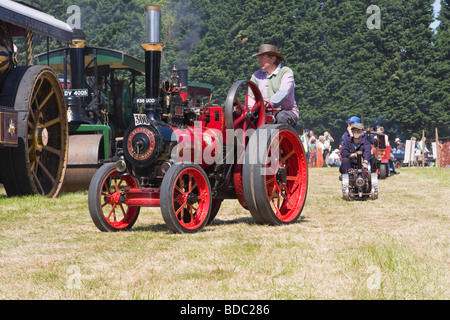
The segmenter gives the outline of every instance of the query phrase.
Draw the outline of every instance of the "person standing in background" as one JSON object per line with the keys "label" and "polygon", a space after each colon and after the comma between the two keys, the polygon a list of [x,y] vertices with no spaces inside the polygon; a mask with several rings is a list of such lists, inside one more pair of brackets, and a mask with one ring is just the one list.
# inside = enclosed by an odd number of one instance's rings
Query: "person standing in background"
{"label": "person standing in background", "polygon": [[309,146],[309,131],[308,129],[304,129],[303,131],[303,135],[301,137],[301,141],[304,151],[306,159],[306,162],[308,166],[309,160],[309,151],[310,153]]}
{"label": "person standing in background", "polygon": [[328,166],[328,158],[331,152],[331,143],[335,141],[328,131],[325,131],[324,133],[323,152],[324,163],[324,167]]}

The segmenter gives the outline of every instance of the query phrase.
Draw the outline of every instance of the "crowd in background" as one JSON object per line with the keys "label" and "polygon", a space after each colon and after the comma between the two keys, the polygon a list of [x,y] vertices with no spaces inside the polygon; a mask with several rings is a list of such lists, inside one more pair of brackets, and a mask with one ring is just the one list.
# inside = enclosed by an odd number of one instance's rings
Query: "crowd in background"
{"label": "crowd in background", "polygon": [[[312,130],[304,129],[301,137],[301,141],[304,149],[307,163],[309,167],[341,167],[340,149],[336,149],[332,150],[332,143],[341,144],[346,136],[352,136],[351,131],[353,123],[360,123],[360,118],[353,116],[348,119],[347,124],[347,129],[342,136],[336,141],[327,130],[323,134],[318,135]],[[394,167],[399,166],[405,157],[405,144],[400,138],[396,137],[393,145],[390,144],[383,126],[377,125],[375,128],[369,127],[365,130],[370,134],[366,137],[371,144],[379,145],[379,141],[384,134],[384,143],[382,148],[386,147],[390,152],[390,157],[388,157],[388,170],[394,174],[398,174]],[[419,139],[411,137],[412,149],[411,154],[412,158],[411,161],[413,165],[419,165],[422,161],[422,156],[425,155],[425,161],[430,165],[434,161],[433,156],[425,143],[427,138]],[[439,157],[442,160],[440,165],[444,167],[450,167],[450,141],[444,144],[440,140],[437,145]]]}
{"label": "crowd in background", "polygon": [[[305,129],[301,137],[301,141],[306,154],[307,163],[309,167],[341,167],[340,149],[335,149],[333,151],[330,144],[336,141],[326,130],[322,135],[315,134],[313,130]],[[347,122],[348,126],[343,136],[336,142],[339,143],[343,140],[346,134],[351,135],[350,130],[351,127],[354,122],[360,123],[359,117],[351,117]],[[371,132],[375,131],[384,135],[384,127],[378,126],[375,128],[368,128]],[[404,144],[397,138],[395,141],[396,147],[403,148],[404,153]],[[378,139],[377,135],[370,135],[368,138],[370,143],[374,145],[374,140]],[[387,135],[385,135],[385,145],[389,147],[389,143]],[[393,167],[392,163],[389,167]]]}
{"label": "crowd in background", "polygon": [[[341,163],[340,154],[340,149],[332,149],[331,143],[335,142],[339,143],[340,140],[336,141],[327,130],[322,135],[318,135],[312,130],[304,129],[301,139],[302,144],[305,151],[306,159],[309,167],[340,167]],[[389,166],[389,170],[396,173],[391,159],[403,160],[405,151],[405,143],[398,138],[395,138],[395,143],[391,150],[391,154]],[[421,160],[423,143],[420,139],[418,142],[414,136],[411,140],[413,144],[413,162],[418,164]],[[384,133],[384,129],[382,126],[378,126],[374,129],[370,128],[370,131]],[[371,145],[379,137],[377,137],[371,134],[369,138]],[[385,136],[385,145],[390,146],[389,141],[387,136]],[[430,152],[425,144],[425,154],[431,153]],[[443,146],[440,142],[439,147]]]}
{"label": "crowd in background", "polygon": [[305,151],[307,161],[309,167],[336,167],[340,166],[339,149],[332,150],[331,144],[335,141],[328,131],[326,131],[321,135],[317,136],[313,130],[304,129],[301,139],[302,144]]}

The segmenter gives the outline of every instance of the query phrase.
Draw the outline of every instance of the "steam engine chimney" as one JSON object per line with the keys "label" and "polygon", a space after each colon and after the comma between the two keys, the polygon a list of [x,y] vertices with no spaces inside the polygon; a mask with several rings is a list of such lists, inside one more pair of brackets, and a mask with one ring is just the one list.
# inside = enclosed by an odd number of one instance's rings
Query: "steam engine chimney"
{"label": "steam engine chimney", "polygon": [[161,6],[145,6],[146,16],[146,43],[141,44],[145,51],[145,84],[146,98],[147,102],[144,110],[149,120],[161,120],[160,114],[162,109],[159,103],[159,93],[160,71],[161,57],[162,49],[164,45],[160,43],[160,28]]}
{"label": "steam engine chimney", "polygon": [[70,55],[71,77],[71,88],[76,89],[84,89],[84,50],[86,42],[84,32],[80,29],[74,29],[73,34],[74,34],[70,48]]}

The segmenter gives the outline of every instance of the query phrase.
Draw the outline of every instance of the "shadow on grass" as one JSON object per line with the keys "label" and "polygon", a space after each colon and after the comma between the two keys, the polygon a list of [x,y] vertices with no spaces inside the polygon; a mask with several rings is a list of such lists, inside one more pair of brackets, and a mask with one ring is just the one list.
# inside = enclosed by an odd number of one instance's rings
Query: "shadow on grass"
{"label": "shadow on grass", "polygon": [[170,232],[167,227],[164,223],[160,223],[156,224],[147,226],[141,226],[130,229],[134,232],[146,231],[157,232]]}
{"label": "shadow on grass", "polygon": [[[240,218],[229,220],[214,219],[211,223],[207,224],[206,227],[199,231],[200,232],[212,231],[207,228],[209,226],[216,226],[231,225],[243,223],[250,225],[255,225],[256,223],[252,217],[240,217]],[[143,232],[147,231],[154,232],[166,232],[171,233],[171,232],[164,223],[160,223],[147,226],[140,226],[132,229],[132,231],[139,232]],[[310,221],[306,218],[302,216],[293,224],[301,223]]]}
{"label": "shadow on grass", "polygon": [[[251,217],[242,217],[240,218],[231,220],[227,220],[215,219],[208,225],[216,226],[223,225],[231,225],[241,223],[246,223],[250,225],[252,225],[256,224],[253,218]],[[308,222],[308,221],[305,217],[301,216],[300,216],[298,220],[293,223],[297,223]]]}

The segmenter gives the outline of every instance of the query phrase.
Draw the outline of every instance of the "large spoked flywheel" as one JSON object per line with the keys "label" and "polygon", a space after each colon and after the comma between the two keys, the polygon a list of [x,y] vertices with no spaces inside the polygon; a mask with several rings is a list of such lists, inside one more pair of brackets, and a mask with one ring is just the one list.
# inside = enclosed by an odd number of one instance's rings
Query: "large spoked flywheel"
{"label": "large spoked flywheel", "polygon": [[7,177],[1,177],[8,196],[16,195],[39,194],[54,197],[60,192],[66,169],[68,145],[68,129],[66,109],[62,89],[55,74],[49,67],[43,66],[19,67],[17,72],[9,75],[7,81],[15,82],[15,97],[9,100],[19,115],[18,131],[19,141],[18,147],[9,149],[1,163],[7,168],[6,173]]}
{"label": "large spoked flywheel", "polygon": [[234,83],[230,89],[227,96],[225,106],[225,119],[226,129],[233,130],[235,131],[240,129],[244,133],[248,130],[252,129],[255,130],[259,127],[265,124],[265,110],[264,101],[258,87],[250,81],[241,80]]}
{"label": "large spoked flywheel", "polygon": [[[265,106],[262,95],[256,84],[250,81],[241,80],[234,83],[229,91],[226,99],[224,112],[225,116],[226,138],[226,143],[236,145],[236,165],[234,166],[233,179],[236,195],[241,205],[247,209],[246,201],[244,196],[242,176],[242,163],[248,141],[250,137],[256,129],[264,125],[266,120]],[[227,159],[230,156],[226,155]]]}

